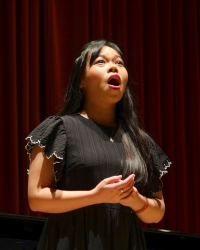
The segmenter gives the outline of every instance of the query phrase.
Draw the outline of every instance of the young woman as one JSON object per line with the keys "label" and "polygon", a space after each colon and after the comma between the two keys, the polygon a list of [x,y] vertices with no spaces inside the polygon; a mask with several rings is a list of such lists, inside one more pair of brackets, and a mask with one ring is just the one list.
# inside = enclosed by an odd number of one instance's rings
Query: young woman
{"label": "young woman", "polygon": [[165,207],[162,191],[162,185],[161,176],[167,172],[170,162],[167,156],[140,126],[136,114],[133,100],[130,91],[130,85],[124,57],[119,47],[110,41],[98,40],[89,43],[84,46],[75,62],[68,86],[64,105],[59,115],[49,117],[33,130],[27,138],[28,142],[26,148],[30,156],[30,161],[28,187],[28,196],[30,207],[33,211],[39,211],[51,214],[48,219],[40,239],[38,250],[141,250],[146,249],[145,240],[141,226],[140,220],[146,223],[157,223],[164,217]]}

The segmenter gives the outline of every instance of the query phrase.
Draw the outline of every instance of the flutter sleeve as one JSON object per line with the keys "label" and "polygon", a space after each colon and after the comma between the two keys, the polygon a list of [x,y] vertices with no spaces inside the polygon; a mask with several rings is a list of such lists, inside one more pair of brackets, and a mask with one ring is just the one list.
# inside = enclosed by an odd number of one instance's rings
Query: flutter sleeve
{"label": "flutter sleeve", "polygon": [[25,147],[26,151],[27,149],[27,154],[29,154],[29,160],[33,148],[35,145],[39,145],[39,147],[44,148],[43,154],[49,159],[50,158],[54,155],[55,159],[53,167],[53,171],[55,176],[55,183],[57,183],[62,177],[62,172],[64,165],[64,156],[66,144],[66,133],[65,128],[63,122],[61,118],[57,116],[50,116],[41,123],[26,137],[27,143]]}
{"label": "flutter sleeve", "polygon": [[150,145],[151,150],[152,164],[153,172],[150,178],[149,185],[148,184],[149,196],[151,196],[152,197],[154,193],[156,193],[162,190],[163,186],[163,183],[161,179],[164,174],[168,173],[168,169],[172,163],[168,157],[163,151],[155,142],[151,142]]}

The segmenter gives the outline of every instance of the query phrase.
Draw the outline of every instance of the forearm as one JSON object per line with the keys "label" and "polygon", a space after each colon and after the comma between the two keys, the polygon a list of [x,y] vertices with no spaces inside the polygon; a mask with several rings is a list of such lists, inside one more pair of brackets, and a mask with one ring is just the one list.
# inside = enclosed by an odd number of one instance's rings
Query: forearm
{"label": "forearm", "polygon": [[38,145],[32,149],[31,160],[29,169],[28,190],[28,197],[30,209],[34,211],[38,211],[48,213],[61,213],[70,211],[76,209],[94,204],[99,201],[94,200],[100,198],[94,194],[94,190],[88,191],[66,191],[55,189],[55,178],[54,174],[52,170],[55,157],[48,158],[44,156],[43,152],[43,148],[41,149]]}
{"label": "forearm", "polygon": [[32,211],[37,211],[51,213],[61,213],[66,212],[80,208],[95,204],[110,202],[111,203],[119,203],[120,195],[119,189],[123,187],[131,191],[130,187],[132,187],[134,183],[134,175],[131,175],[124,180],[122,180],[122,175],[109,177],[103,180],[95,187],[91,190],[87,191],[68,191],[58,190],[54,188],[55,184],[53,171],[51,171],[53,165],[54,159],[53,157],[48,159],[43,155],[43,151],[39,147],[35,147],[32,152],[30,165],[29,169],[28,190],[28,195],[29,205]]}
{"label": "forearm", "polygon": [[37,177],[36,179],[32,174],[29,181],[28,190],[28,195],[30,208],[34,211],[38,211],[52,213],[60,213],[67,212],[73,210],[91,205],[102,203],[119,203],[121,198],[121,194],[119,191],[122,187],[128,190],[127,193],[132,193],[132,188],[134,180],[134,175],[131,175],[125,179],[121,181],[122,175],[109,177],[103,180],[95,187],[91,190],[87,191],[71,191],[57,190],[52,188],[47,185],[38,185]]}
{"label": "forearm", "polygon": [[[157,223],[163,218],[165,211],[165,206],[163,198],[148,198],[148,206],[142,211],[138,213],[136,213],[140,220],[146,223]],[[143,196],[139,195],[138,197],[138,201],[133,205],[132,206],[133,211],[137,211],[141,209],[145,206],[146,200],[147,199]]]}
{"label": "forearm", "polygon": [[38,211],[48,213],[61,213],[66,212],[80,208],[98,203],[98,200],[96,200],[93,190],[87,191],[66,191],[53,189],[46,187],[47,188],[42,188],[36,192],[35,193],[31,192],[30,191],[28,197],[29,201],[29,205],[32,211]]}
{"label": "forearm", "polygon": [[[146,223],[157,223],[163,218],[165,211],[165,205],[163,196],[161,191],[155,194],[154,193],[154,198],[148,198],[148,199],[140,194],[139,193],[135,187],[132,187],[132,192],[128,195],[124,197],[122,195],[122,199],[120,201],[121,205],[128,206],[136,213],[140,220]],[[126,195],[126,192],[122,193]],[[146,202],[147,201],[148,202],[146,206]]]}

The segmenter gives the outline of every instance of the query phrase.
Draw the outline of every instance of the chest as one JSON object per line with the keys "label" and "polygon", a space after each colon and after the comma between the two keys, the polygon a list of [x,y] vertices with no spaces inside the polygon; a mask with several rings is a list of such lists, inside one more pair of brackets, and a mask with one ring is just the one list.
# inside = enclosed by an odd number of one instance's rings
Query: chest
{"label": "chest", "polygon": [[98,184],[102,179],[115,175],[119,175],[121,172],[121,163],[123,151],[123,147],[118,130],[113,136],[113,143],[110,139],[109,135],[100,127],[94,123],[87,121],[83,122],[79,120],[73,120],[66,125],[66,140],[67,140],[65,152],[65,166],[63,174],[64,176],[62,185],[69,189],[88,189],[92,188]]}

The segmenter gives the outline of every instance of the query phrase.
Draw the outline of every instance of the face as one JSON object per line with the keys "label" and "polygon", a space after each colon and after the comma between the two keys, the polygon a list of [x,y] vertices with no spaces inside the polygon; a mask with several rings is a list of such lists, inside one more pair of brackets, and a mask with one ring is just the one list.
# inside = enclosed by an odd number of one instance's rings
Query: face
{"label": "face", "polygon": [[128,74],[123,61],[117,51],[108,46],[104,46],[101,50],[98,56],[90,66],[90,62],[89,64],[90,58],[90,53],[88,56],[86,67],[84,74],[82,78],[80,88],[84,88],[85,98],[86,102],[92,103],[105,104],[115,104],[120,101],[124,94],[128,79]]}

